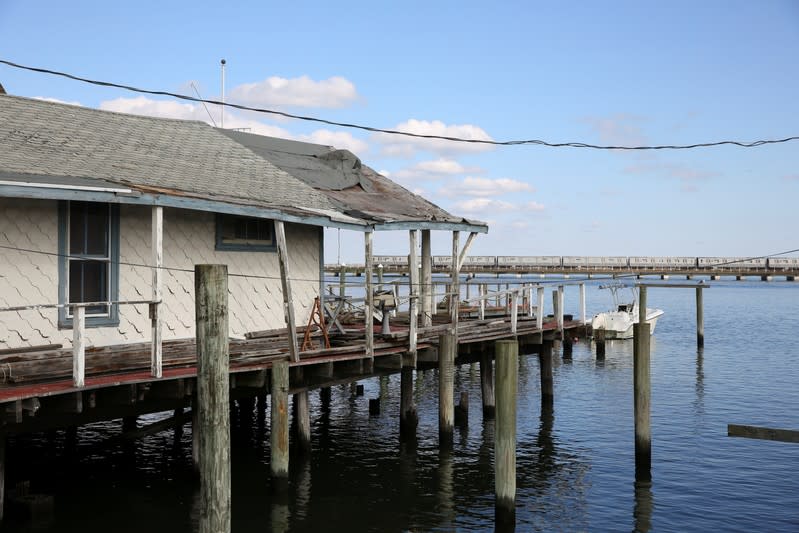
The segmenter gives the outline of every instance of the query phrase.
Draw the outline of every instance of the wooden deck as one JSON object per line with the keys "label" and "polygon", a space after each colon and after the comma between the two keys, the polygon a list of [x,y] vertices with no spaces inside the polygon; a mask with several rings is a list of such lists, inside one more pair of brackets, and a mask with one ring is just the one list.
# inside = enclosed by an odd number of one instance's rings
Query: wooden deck
{"label": "wooden deck", "polygon": [[[65,349],[0,355],[0,414],[7,431],[25,431],[29,429],[72,424],[76,415],[79,420],[98,404],[98,395],[107,408],[104,417],[115,418],[130,412],[140,413],[174,408],[190,404],[197,372],[195,339],[167,341],[163,342],[163,377],[159,379],[150,375],[150,343],[142,343],[86,348],[86,386],[75,388],[72,378],[72,350]],[[409,337],[407,320],[400,317],[391,321],[391,334],[383,335],[379,325],[374,326],[374,360],[366,356],[364,323],[345,324],[346,334],[331,335],[331,348],[319,348],[300,352],[300,361],[289,363],[292,370],[291,393],[381,374],[399,372],[403,365],[403,355],[407,358]],[[275,361],[288,359],[288,336],[285,329],[252,334],[252,338],[230,340],[231,394],[267,394],[268,388],[267,373]],[[474,346],[505,338],[519,338],[522,344],[535,344],[561,335],[554,320],[546,320],[542,329],[536,328],[536,320],[519,317],[514,335],[509,316],[484,319],[462,318],[458,328],[460,363],[480,356]],[[446,316],[436,314],[433,326],[418,329],[418,367],[436,366],[438,337],[452,327]],[[564,323],[564,335],[582,336],[586,327],[578,322],[568,321]],[[313,338],[317,346],[321,346],[321,335]],[[99,412],[92,418],[99,419]]]}

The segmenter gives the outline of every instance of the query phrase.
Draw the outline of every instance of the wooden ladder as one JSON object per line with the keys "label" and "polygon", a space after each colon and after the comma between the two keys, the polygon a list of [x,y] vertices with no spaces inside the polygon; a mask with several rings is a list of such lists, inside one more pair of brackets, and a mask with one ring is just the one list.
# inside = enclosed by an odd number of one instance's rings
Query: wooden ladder
{"label": "wooden ladder", "polygon": [[312,327],[315,326],[321,330],[324,340],[324,348],[331,348],[326,326],[325,325],[324,312],[321,305],[319,297],[315,297],[314,303],[305,332],[301,348],[301,351],[306,351],[314,348],[311,338],[312,332]]}

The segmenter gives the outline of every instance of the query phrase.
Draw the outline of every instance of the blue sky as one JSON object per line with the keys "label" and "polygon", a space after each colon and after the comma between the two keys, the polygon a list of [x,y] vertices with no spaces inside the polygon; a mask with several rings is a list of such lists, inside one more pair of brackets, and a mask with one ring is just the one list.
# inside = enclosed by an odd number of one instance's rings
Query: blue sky
{"label": "blue sky", "polygon": [[[0,58],[141,87],[193,94],[192,82],[205,99],[220,97],[219,59],[225,58],[227,100],[335,120],[410,131],[502,140],[531,138],[604,144],[681,144],[731,139],[747,141],[799,135],[799,1],[607,2],[335,2],[40,2],[0,0]],[[253,114],[226,112],[225,126],[350,148],[369,165],[454,213],[490,222],[490,233],[476,240],[471,253],[498,255],[758,255],[798,248],[799,142],[748,149],[725,147],[686,151],[630,153],[527,146],[488,148],[442,142],[417,142]],[[119,111],[209,120],[203,107],[92,86],[0,66],[0,81],[11,94],[48,98]],[[328,231],[327,259],[337,259],[340,238],[342,260],[353,262],[362,256],[362,236],[348,232]],[[379,233],[375,241],[376,254],[407,254],[407,235]],[[434,232],[434,253],[450,253],[449,233]],[[219,109],[209,111],[219,121]]]}

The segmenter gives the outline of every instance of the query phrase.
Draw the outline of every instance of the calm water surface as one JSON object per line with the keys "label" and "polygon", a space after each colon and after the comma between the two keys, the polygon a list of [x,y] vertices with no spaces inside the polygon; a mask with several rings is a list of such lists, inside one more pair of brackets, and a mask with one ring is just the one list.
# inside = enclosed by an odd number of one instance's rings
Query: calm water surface
{"label": "calm water surface", "polygon": [[[571,362],[555,356],[555,406],[553,412],[541,412],[537,357],[521,356],[519,366],[517,531],[799,531],[799,445],[726,437],[728,422],[799,430],[799,283],[717,282],[704,294],[706,345],[702,353],[695,346],[695,303],[693,290],[649,289],[649,305],[665,309],[652,343],[652,484],[638,486],[634,481],[631,341],[610,342],[604,363],[596,361],[591,343],[575,343]],[[453,452],[441,455],[437,447],[437,375],[434,370],[416,374],[416,398],[420,419],[416,449],[401,448],[398,435],[399,375],[365,381],[366,396],[355,397],[348,386],[334,387],[329,406],[311,393],[314,454],[306,462],[292,456],[290,498],[284,505],[272,499],[269,478],[269,420],[244,412],[232,421],[233,531],[480,531],[493,529],[493,425],[481,417],[479,368],[466,365],[458,368],[455,391],[467,390],[471,396],[468,428],[456,428]],[[118,441],[119,421],[80,428],[75,446],[70,446],[64,431],[11,440],[8,451],[8,484],[30,478],[32,491],[55,495],[56,508],[53,520],[5,525],[7,531],[148,531],[195,532],[199,493],[191,475],[191,426],[176,441],[171,430],[130,444]],[[608,295],[589,285],[588,310],[593,313],[609,307]],[[367,400],[382,395],[382,415],[369,417]],[[567,310],[577,310],[576,289],[567,289]]]}

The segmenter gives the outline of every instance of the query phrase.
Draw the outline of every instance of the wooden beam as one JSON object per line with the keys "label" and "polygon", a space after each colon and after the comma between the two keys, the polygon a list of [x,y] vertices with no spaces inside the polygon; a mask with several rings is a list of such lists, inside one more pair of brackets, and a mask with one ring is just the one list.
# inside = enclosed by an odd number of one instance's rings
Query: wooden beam
{"label": "wooden beam", "polygon": [[459,250],[460,250],[459,241],[460,231],[452,231],[452,265],[450,289],[448,292],[450,306],[451,322],[455,346],[457,346],[457,333],[459,314],[460,288],[459,277],[461,273],[458,264]]}
{"label": "wooden beam", "polygon": [[733,437],[740,437],[794,443],[799,443],[799,431],[795,430],[779,429],[744,425],[728,424],[728,436]]}
{"label": "wooden beam", "polygon": [[477,232],[471,232],[463,248],[460,252],[458,258],[458,271],[460,271],[468,254],[468,252],[474,240],[478,234]]}
{"label": "wooden beam", "polygon": [[292,334],[296,329],[291,283],[289,260],[286,241],[284,223],[279,220],[275,220],[274,223],[280,270],[283,298],[284,312],[284,316],[288,332],[289,354],[292,362],[299,362],[299,351],[296,333]]}
{"label": "wooden beam", "polygon": [[417,238],[418,232],[412,229],[409,233],[409,286],[409,344],[410,366],[415,367],[416,362],[418,327],[419,279],[417,248],[418,243]]}
{"label": "wooden beam", "polygon": [[152,206],[152,237],[151,241],[153,266],[152,273],[152,289],[153,301],[150,316],[152,322],[151,375],[157,378],[162,378],[162,327],[161,304],[163,289],[162,271],[163,263],[163,208],[159,206]]}
{"label": "wooden beam", "polygon": [[372,285],[372,267],[373,259],[372,255],[373,237],[373,232],[364,232],[364,242],[365,254],[364,273],[366,289],[365,301],[365,327],[366,355],[370,358],[374,358],[374,331],[373,327],[374,297]]}
{"label": "wooden beam", "polygon": [[432,270],[431,234],[429,229],[422,230],[421,247],[421,283],[422,305],[422,327],[428,327],[432,326],[433,301]]}

